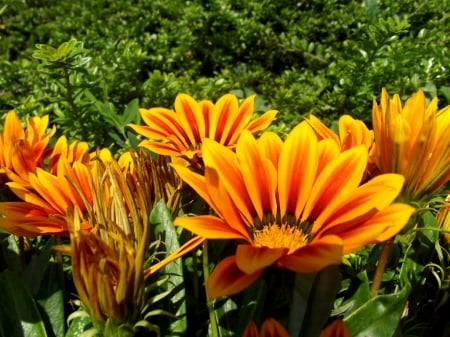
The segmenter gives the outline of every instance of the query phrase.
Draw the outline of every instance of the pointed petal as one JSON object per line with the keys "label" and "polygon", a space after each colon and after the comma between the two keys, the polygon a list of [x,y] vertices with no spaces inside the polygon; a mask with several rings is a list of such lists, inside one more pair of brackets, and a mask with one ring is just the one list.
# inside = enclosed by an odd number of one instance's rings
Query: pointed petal
{"label": "pointed petal", "polygon": [[269,318],[264,321],[261,327],[261,331],[260,336],[263,337],[289,337],[289,334],[285,328],[277,321],[275,319]]}
{"label": "pointed petal", "polygon": [[254,134],[267,128],[276,118],[276,116],[278,112],[277,110],[269,110],[259,117],[249,123],[246,128],[248,130],[252,133]]}
{"label": "pointed petal", "polygon": [[313,218],[317,218],[326,206],[330,204],[333,200],[338,200],[340,196],[350,191],[355,190],[360,183],[366,167],[368,154],[367,149],[363,146],[359,146],[343,152],[327,164],[317,178],[306,205],[301,220],[306,221],[309,217]]}
{"label": "pointed petal", "polygon": [[350,333],[347,327],[343,321],[342,319],[336,319],[324,329],[320,335],[320,337],[351,337]]}
{"label": "pointed petal", "polygon": [[200,106],[197,101],[190,96],[186,94],[180,94],[176,97],[174,105],[175,110],[179,118],[179,121],[182,128],[186,133],[189,139],[191,144],[196,144],[201,142],[205,135],[205,122],[203,114]]}
{"label": "pointed petal", "polygon": [[257,247],[249,245],[238,245],[235,256],[236,258],[236,264],[238,268],[248,274],[251,274],[257,271],[265,268],[273,264],[281,257],[287,253],[288,249],[286,248],[279,248]]}
{"label": "pointed petal", "polygon": [[272,211],[276,215],[276,198],[277,172],[271,161],[262,156],[258,148],[256,141],[250,132],[244,131],[239,140],[236,149],[236,155],[240,164],[242,174],[247,191],[259,218],[262,219],[264,212]]}
{"label": "pointed petal", "polygon": [[252,274],[247,274],[241,271],[236,265],[234,256],[231,256],[224,259],[220,262],[216,266],[210,275],[207,281],[206,286],[208,297],[210,300],[222,296],[233,295],[245,289],[257,280],[261,275],[263,270],[260,270]]}
{"label": "pointed petal", "polygon": [[375,177],[365,184],[352,191],[346,196],[342,196],[341,198],[332,200],[316,220],[317,226],[318,227],[325,223],[324,227],[318,230],[317,236],[320,233],[339,235],[340,232],[345,232],[354,226],[358,226],[371,217],[378,211],[385,208],[395,200],[401,191],[404,181],[404,177],[398,174],[384,174]]}
{"label": "pointed petal", "polygon": [[247,325],[243,333],[242,337],[259,337],[259,334],[256,326],[254,322],[255,321],[250,321]]}
{"label": "pointed petal", "polygon": [[201,236],[196,236],[184,244],[179,248],[161,261],[153,265],[149,268],[144,271],[144,276],[147,278],[158,270],[164,267],[168,264],[172,262],[181,257],[195,248],[205,241],[205,238],[199,237]]}
{"label": "pointed petal", "polygon": [[214,216],[208,215],[200,215],[202,216],[184,217],[178,217],[173,221],[176,226],[182,227],[204,238],[211,239],[245,239],[242,234],[238,232],[232,228],[226,223],[222,220]]}
{"label": "pointed petal", "polygon": [[236,96],[231,94],[226,94],[218,99],[218,100],[214,106],[211,116],[210,123],[210,138],[213,139],[222,144],[224,144],[226,137],[231,126],[230,125],[233,121],[232,117],[238,109],[239,104]]}
{"label": "pointed petal", "polygon": [[403,229],[409,220],[411,216],[415,211],[414,207],[404,204],[397,203],[391,205],[377,213],[377,214],[364,223],[359,226],[355,227],[351,230],[339,234],[344,243],[344,255],[352,251],[368,244],[380,242],[387,240],[391,238]]}
{"label": "pointed petal", "polygon": [[341,263],[343,254],[343,245],[342,241],[339,237],[330,235],[311,242],[307,245],[299,249],[292,254],[284,256],[278,260],[279,265],[295,272],[304,273],[312,273],[317,272],[329,265],[338,265]]}
{"label": "pointed petal", "polygon": [[280,155],[278,171],[278,182],[279,208],[282,217],[287,213],[294,214],[298,217],[302,211],[307,201],[310,197],[310,193],[313,185],[318,163],[317,148],[317,139],[311,128],[305,123],[301,123],[292,130],[285,141]]}
{"label": "pointed petal", "polygon": [[[243,216],[247,219],[253,219],[254,209],[247,192],[239,163],[234,152],[222,145],[208,139],[205,139],[202,148],[205,167],[209,167],[216,171],[221,182],[238,209],[242,212]],[[208,174],[207,170],[204,174]]]}

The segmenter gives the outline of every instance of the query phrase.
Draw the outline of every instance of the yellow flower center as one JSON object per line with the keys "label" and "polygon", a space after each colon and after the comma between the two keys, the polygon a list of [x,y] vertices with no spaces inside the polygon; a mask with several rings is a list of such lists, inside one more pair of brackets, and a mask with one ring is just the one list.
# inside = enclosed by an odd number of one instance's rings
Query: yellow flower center
{"label": "yellow flower center", "polygon": [[279,248],[288,248],[290,253],[291,253],[306,245],[308,242],[308,235],[304,233],[301,229],[295,226],[291,226],[287,224],[282,224],[281,226],[277,224],[272,224],[263,226],[261,230],[257,230],[253,233],[254,245],[258,247]]}

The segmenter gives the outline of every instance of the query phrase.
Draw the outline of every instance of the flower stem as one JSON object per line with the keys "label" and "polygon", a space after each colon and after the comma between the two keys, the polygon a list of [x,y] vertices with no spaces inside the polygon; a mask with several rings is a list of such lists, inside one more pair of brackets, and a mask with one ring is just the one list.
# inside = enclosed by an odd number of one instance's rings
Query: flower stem
{"label": "flower stem", "polygon": [[382,250],[377,267],[376,268],[372,284],[370,290],[370,296],[375,297],[379,291],[384,273],[393,247],[394,237],[384,242]]}
{"label": "flower stem", "polygon": [[[207,293],[206,286],[205,289],[207,300],[207,307],[209,315],[209,318],[211,326],[211,337],[219,337],[217,322],[214,308],[212,300],[209,300],[209,297]],[[203,255],[202,253],[203,261],[203,271],[205,284],[205,286],[209,276],[208,248],[207,241],[206,239],[203,243]]]}

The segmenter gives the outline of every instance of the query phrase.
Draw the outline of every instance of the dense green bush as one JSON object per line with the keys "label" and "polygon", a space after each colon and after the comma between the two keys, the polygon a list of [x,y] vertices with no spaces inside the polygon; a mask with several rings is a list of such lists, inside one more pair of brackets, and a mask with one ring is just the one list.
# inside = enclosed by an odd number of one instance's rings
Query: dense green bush
{"label": "dense green bush", "polygon": [[[407,96],[422,86],[429,95],[440,95],[442,105],[450,103],[448,35],[450,3],[433,0],[423,2],[366,0],[362,2],[332,0],[320,1],[247,1],[225,0],[89,1],[41,0],[27,1],[5,0],[0,12],[0,109],[2,113],[14,108],[23,115],[48,113],[65,126],[65,131],[69,136],[88,139],[92,145],[113,146],[124,129],[104,122],[104,115],[111,113],[122,114],[131,101],[138,99],[138,106],[171,106],[177,93],[185,92],[197,98],[215,99],[226,92],[232,91],[242,96],[255,92],[259,95],[258,108],[272,107],[281,111],[277,121],[280,131],[287,129],[311,112],[330,122],[346,112],[369,122],[372,100],[379,97],[381,87],[387,86],[390,92]],[[68,102],[64,90],[67,81],[58,84],[61,68],[43,69],[41,60],[33,56],[39,43],[56,47],[74,38],[80,42],[80,57],[86,61],[69,79],[74,87],[80,89],[74,105]],[[86,138],[82,135],[93,128],[98,132]],[[75,106],[80,110],[79,114],[72,113]]]}

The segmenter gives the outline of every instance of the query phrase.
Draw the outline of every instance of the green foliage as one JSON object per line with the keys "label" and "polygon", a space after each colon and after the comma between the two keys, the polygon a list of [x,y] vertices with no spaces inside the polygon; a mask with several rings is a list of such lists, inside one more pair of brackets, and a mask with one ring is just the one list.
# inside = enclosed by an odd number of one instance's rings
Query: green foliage
{"label": "green foliage", "polygon": [[[65,134],[76,138],[89,133],[87,139],[92,145],[114,147],[118,137],[124,142],[123,134],[107,122],[102,124],[104,113],[122,112],[136,98],[142,107],[160,106],[171,107],[177,93],[185,92],[197,98],[215,99],[232,90],[257,93],[267,102],[267,106],[282,111],[277,118],[280,131],[289,129],[306,115],[312,112],[328,123],[347,113],[369,122],[372,100],[378,97],[383,86],[402,95],[408,95],[422,87],[430,95],[439,95],[443,104],[449,103],[448,84],[448,21],[449,3],[433,0],[418,3],[405,0],[383,2],[368,0],[361,2],[327,1],[251,1],[241,2],[233,0],[196,1],[136,1],[131,5],[125,1],[25,1],[5,0],[0,16],[0,112],[14,108],[24,115],[51,113],[54,121],[65,123]],[[64,62],[58,62],[58,53],[67,53],[64,49],[71,46],[75,54]],[[98,102],[111,108],[99,111]],[[95,134],[89,132],[93,126]]]}

